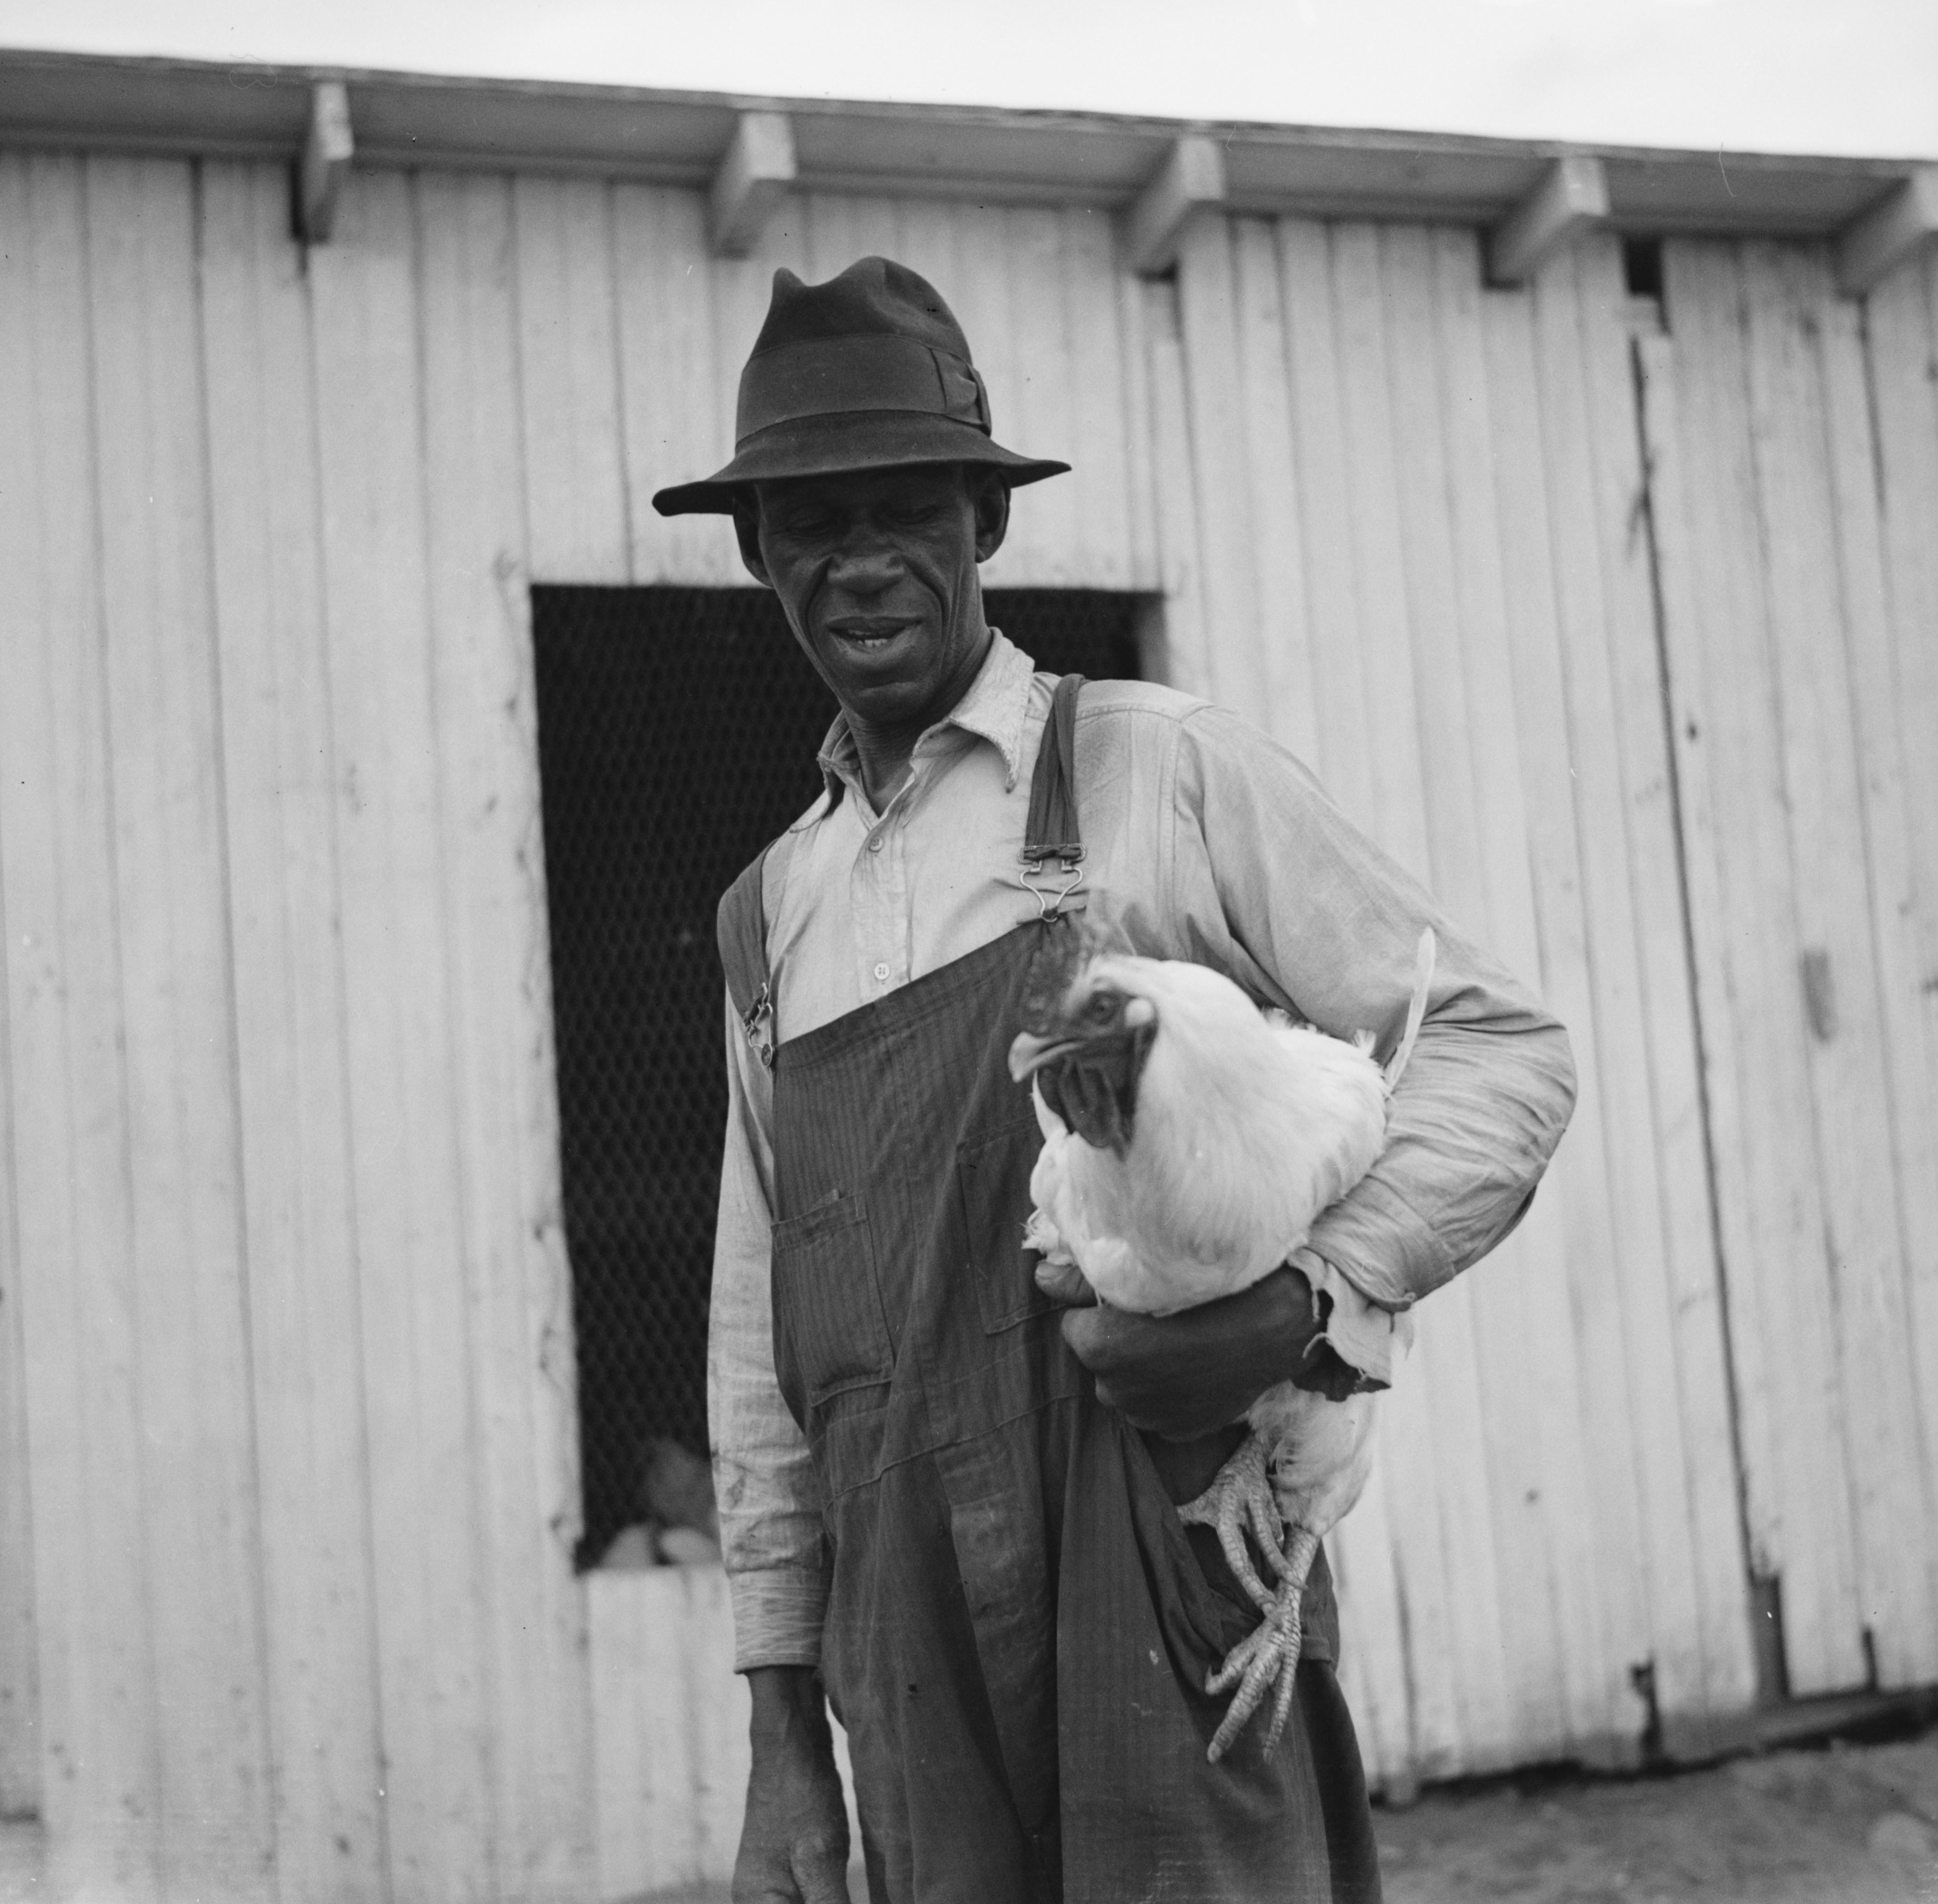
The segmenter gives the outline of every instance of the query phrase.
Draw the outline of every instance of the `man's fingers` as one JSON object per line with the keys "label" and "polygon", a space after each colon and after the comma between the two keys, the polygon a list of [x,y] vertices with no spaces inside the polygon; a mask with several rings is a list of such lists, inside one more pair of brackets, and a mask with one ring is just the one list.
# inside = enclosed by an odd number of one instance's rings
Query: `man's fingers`
{"label": "man's fingers", "polygon": [[1057,1302],[1069,1306],[1095,1307],[1097,1303],[1095,1293],[1074,1263],[1058,1263],[1046,1259],[1037,1264],[1033,1275],[1038,1287]]}

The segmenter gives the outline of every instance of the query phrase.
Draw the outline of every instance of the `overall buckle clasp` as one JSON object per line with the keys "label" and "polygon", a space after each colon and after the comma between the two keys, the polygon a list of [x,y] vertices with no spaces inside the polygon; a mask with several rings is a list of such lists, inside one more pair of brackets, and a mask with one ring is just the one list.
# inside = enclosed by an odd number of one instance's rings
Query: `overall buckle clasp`
{"label": "overall buckle clasp", "polygon": [[[1067,903],[1083,884],[1085,849],[1079,844],[1024,848],[1019,884],[1037,902],[1039,922],[1047,923],[1059,916]],[[1054,872],[1049,869],[1048,862],[1054,859],[1058,863]],[[1060,887],[1047,883],[1054,879],[1062,880]]]}
{"label": "overall buckle clasp", "polygon": [[741,1016],[741,1023],[747,1041],[759,1057],[764,1067],[771,1069],[774,1062],[774,1048],[770,1033],[764,1042],[761,1030],[763,1020],[772,1021],[771,983],[764,979],[759,991],[749,1008]]}

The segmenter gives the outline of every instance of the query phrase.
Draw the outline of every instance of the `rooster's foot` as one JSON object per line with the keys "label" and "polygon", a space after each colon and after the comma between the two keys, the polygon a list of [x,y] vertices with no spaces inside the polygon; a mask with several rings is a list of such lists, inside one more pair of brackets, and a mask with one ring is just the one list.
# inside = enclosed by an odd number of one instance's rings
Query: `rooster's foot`
{"label": "rooster's foot", "polygon": [[1292,1541],[1285,1576],[1267,1615],[1259,1627],[1234,1648],[1220,1667],[1207,1677],[1207,1693],[1217,1694],[1237,1685],[1231,1704],[1207,1750],[1207,1759],[1214,1763],[1223,1756],[1259,1706],[1267,1691],[1276,1688],[1263,1751],[1269,1759],[1287,1723],[1302,1643],[1302,1595],[1318,1544],[1316,1536],[1298,1528]]}
{"label": "rooster's foot", "polygon": [[1265,1446],[1256,1433],[1248,1432],[1244,1442],[1222,1467],[1209,1489],[1177,1510],[1183,1522],[1212,1526],[1235,1578],[1257,1606],[1270,1617],[1277,1598],[1263,1583],[1247,1552],[1244,1535],[1247,1527],[1273,1574],[1283,1580],[1287,1562],[1281,1545],[1283,1523],[1268,1474]]}
{"label": "rooster's foot", "polygon": [[1215,1694],[1238,1686],[1230,1706],[1207,1748],[1207,1759],[1215,1763],[1229,1747],[1262,1703],[1268,1690],[1277,1688],[1263,1751],[1269,1758],[1286,1723],[1296,1680],[1296,1667],[1302,1641],[1300,1607],[1303,1588],[1283,1584],[1272,1609],[1256,1631],[1232,1650],[1223,1665],[1207,1677],[1207,1691]]}

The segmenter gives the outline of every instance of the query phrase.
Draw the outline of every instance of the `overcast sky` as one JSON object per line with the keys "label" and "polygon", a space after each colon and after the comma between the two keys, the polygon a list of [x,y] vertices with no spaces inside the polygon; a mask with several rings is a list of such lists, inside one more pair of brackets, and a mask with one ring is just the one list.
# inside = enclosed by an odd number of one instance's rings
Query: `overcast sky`
{"label": "overcast sky", "polygon": [[0,44],[526,77],[797,96],[951,101],[1729,148],[1938,157],[1938,0],[0,0]]}

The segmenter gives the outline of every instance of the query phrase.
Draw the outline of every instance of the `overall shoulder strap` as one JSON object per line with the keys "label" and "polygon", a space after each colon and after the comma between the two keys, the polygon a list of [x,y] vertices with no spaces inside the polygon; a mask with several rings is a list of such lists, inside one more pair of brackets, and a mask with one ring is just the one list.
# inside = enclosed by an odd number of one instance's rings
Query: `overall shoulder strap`
{"label": "overall shoulder strap", "polygon": [[1079,695],[1086,678],[1074,674],[1062,676],[1056,686],[1034,766],[1023,856],[1028,864],[1037,866],[1047,858],[1057,858],[1072,867],[1081,860],[1083,853],[1075,789],[1074,725]]}
{"label": "overall shoulder strap", "polygon": [[728,992],[749,1042],[767,1066],[773,1063],[771,990],[767,954],[764,882],[766,863],[773,848],[770,844],[738,876],[721,901],[717,914],[717,941]]}

